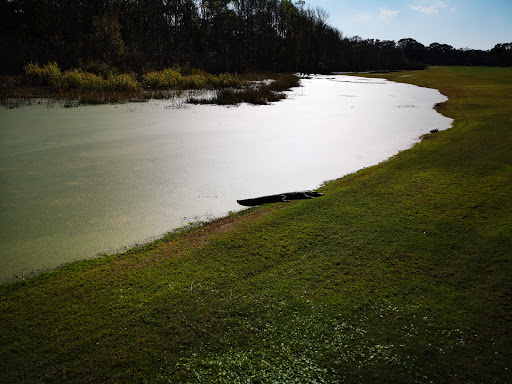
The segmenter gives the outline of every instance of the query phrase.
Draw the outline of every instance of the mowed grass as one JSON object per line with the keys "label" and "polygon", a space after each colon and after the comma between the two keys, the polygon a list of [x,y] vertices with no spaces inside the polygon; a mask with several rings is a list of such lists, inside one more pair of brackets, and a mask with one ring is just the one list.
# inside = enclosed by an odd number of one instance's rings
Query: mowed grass
{"label": "mowed grass", "polygon": [[437,108],[455,121],[452,129],[427,135],[421,143],[385,162],[325,184],[322,198],[255,208],[176,234],[125,254],[76,263],[26,281],[0,288],[0,383],[38,382],[261,383],[512,383],[512,118],[512,73],[510,69],[434,68],[428,70],[375,76],[436,88],[450,98]]}

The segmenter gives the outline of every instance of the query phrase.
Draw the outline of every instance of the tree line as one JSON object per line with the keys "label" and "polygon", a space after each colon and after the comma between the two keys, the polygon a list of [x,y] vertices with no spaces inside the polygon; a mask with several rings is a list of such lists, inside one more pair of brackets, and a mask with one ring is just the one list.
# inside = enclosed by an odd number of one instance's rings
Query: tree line
{"label": "tree line", "polygon": [[27,62],[45,63],[55,61],[63,68],[79,67],[92,62],[102,63],[125,70],[138,72],[180,65],[188,65],[214,72],[243,72],[253,70],[280,72],[288,71],[314,73],[420,68],[426,65],[512,65],[512,43],[498,44],[491,50],[455,49],[449,45],[436,43],[426,46],[410,38],[394,41],[346,37],[338,30],[327,23],[328,13],[321,9],[308,7],[304,1],[275,0],[0,0],[0,52],[3,59],[0,63],[0,72],[14,73],[20,71]]}

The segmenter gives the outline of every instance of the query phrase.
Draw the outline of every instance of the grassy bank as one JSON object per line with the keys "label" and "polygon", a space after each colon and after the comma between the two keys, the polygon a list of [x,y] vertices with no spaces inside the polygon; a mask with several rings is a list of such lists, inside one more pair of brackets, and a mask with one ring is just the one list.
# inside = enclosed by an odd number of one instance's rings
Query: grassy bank
{"label": "grassy bank", "polygon": [[388,78],[440,89],[450,99],[437,108],[455,120],[452,129],[427,135],[422,142],[386,162],[324,185],[322,198],[250,209],[126,254],[72,264],[52,273],[0,288],[0,382],[28,382],[319,383],[323,382],[372,383],[503,383],[512,382],[512,199],[511,69],[434,68],[424,71],[381,75]]}

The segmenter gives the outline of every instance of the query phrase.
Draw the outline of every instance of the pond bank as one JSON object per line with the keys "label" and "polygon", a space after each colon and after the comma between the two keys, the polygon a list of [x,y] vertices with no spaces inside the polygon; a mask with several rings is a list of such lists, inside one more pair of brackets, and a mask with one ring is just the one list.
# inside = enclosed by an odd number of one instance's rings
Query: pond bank
{"label": "pond bank", "polygon": [[510,112],[511,74],[490,74],[477,69],[465,74],[454,68],[434,68],[397,79],[439,89],[450,98],[438,108],[455,120],[452,129],[438,133],[385,162],[324,185],[322,198],[251,209],[160,243],[119,256],[73,264],[30,281],[2,287],[0,300],[2,332],[0,336],[0,382],[69,381],[192,383],[252,381],[394,383],[399,382],[510,382],[510,350],[512,331],[510,312],[512,225],[510,214],[512,207]]}
{"label": "pond bank", "polygon": [[377,163],[410,146],[434,126],[442,130],[450,126],[451,121],[436,113],[431,106],[445,99],[437,91],[382,81],[369,81],[359,78],[338,76],[335,82],[332,76],[319,76],[301,81],[303,86],[294,90],[285,101],[264,107],[245,105],[233,108],[205,105],[181,105],[181,99],[117,105],[86,106],[70,109],[38,105],[10,110],[0,110],[0,117],[5,125],[0,135],[0,160],[3,165],[0,176],[6,182],[0,185],[3,198],[0,214],[3,231],[0,237],[0,281],[13,275],[22,276],[28,270],[43,270],[71,261],[118,250],[129,244],[143,243],[190,222],[205,221],[242,209],[237,200],[278,193],[316,188],[323,182]]}

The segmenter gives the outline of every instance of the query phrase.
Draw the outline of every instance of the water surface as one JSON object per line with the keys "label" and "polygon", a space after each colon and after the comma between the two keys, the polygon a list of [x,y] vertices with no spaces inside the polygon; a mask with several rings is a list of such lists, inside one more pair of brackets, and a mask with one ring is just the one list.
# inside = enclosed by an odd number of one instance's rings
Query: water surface
{"label": "water surface", "polygon": [[413,144],[423,134],[432,129],[447,129],[452,121],[433,111],[433,105],[446,99],[437,91],[383,80],[341,76],[324,76],[302,81],[302,86],[291,92],[288,99],[269,106],[188,106],[177,108],[181,104],[170,100],[117,105],[85,106],[70,109],[57,106],[49,109],[45,104],[0,111],[0,282],[28,273],[54,267],[66,262],[116,250],[124,246],[143,242],[190,222],[210,219],[242,208],[235,200],[275,193],[316,188],[324,181],[336,178],[382,161]]}

